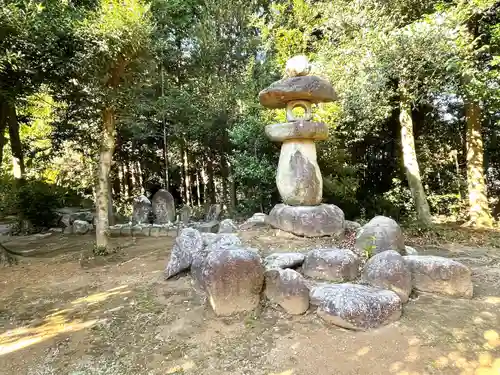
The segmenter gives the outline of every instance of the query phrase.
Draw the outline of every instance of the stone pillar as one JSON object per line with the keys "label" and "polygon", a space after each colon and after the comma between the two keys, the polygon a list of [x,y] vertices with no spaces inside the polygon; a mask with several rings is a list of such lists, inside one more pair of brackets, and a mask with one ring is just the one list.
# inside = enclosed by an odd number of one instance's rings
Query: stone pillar
{"label": "stone pillar", "polygon": [[[287,123],[267,125],[265,129],[266,134],[271,140],[282,143],[280,157],[276,177],[276,183],[284,204],[276,205],[269,215],[270,224],[276,228],[296,234],[310,237],[341,234],[344,226],[344,214],[338,207],[322,203],[323,183],[320,169],[317,163],[316,148],[315,141],[327,140],[328,134],[328,128],[325,124],[311,121],[312,117],[312,104],[336,100],[335,92],[329,82],[319,77],[307,75],[309,71],[309,65],[305,56],[296,56],[288,61],[286,69],[287,78],[278,81],[259,93],[260,104],[268,108],[286,108]],[[297,107],[304,109],[304,115],[300,117],[296,116],[293,111]]]}

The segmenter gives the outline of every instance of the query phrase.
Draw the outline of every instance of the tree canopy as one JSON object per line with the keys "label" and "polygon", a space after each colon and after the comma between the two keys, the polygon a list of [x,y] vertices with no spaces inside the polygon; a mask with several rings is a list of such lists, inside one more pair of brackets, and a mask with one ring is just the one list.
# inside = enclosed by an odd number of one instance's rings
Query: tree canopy
{"label": "tree canopy", "polygon": [[316,106],[314,117],[330,126],[330,138],[318,145],[318,158],[324,181],[324,201],[341,207],[349,219],[383,214],[410,221],[417,219],[426,225],[440,217],[489,226],[499,212],[500,172],[498,138],[500,127],[500,3],[491,0],[457,1],[406,0],[324,1],[298,0],[259,1],[177,0],[8,0],[0,4],[0,155],[4,183],[14,180],[36,180],[66,188],[97,203],[104,232],[112,205],[122,214],[129,215],[133,197],[165,186],[174,196],[178,205],[202,206],[207,203],[222,202],[230,215],[248,215],[257,211],[267,211],[280,200],[274,182],[280,146],[266,139],[263,126],[284,120],[284,110],[267,110],[259,105],[258,92],[282,77],[287,58],[304,53],[312,62],[312,73],[329,79],[339,95],[338,102]]}

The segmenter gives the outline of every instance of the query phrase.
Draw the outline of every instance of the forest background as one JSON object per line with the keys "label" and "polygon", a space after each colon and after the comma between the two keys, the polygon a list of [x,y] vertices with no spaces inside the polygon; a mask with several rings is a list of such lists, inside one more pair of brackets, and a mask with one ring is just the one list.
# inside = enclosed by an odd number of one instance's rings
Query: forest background
{"label": "forest background", "polygon": [[179,206],[203,207],[209,203],[223,203],[228,217],[246,217],[255,212],[268,212],[280,199],[274,182],[280,146],[266,139],[264,125],[285,121],[284,111],[264,109],[258,102],[258,92],[283,76],[285,61],[296,54],[306,54],[312,63],[312,73],[329,79],[339,95],[338,102],[318,105],[313,119],[329,124],[330,138],[318,144],[319,163],[324,179],[324,201],[340,206],[348,219],[364,219],[381,213],[400,221],[427,226],[444,220],[491,228],[500,212],[500,2],[491,0],[445,1],[417,0],[285,0],[281,1],[233,0],[45,0],[5,0],[0,3],[0,208],[2,216],[14,215],[38,228],[50,225],[52,211],[58,207],[87,204],[97,208],[97,245],[106,246],[106,227],[118,216],[129,217],[134,196],[163,187],[171,192]]}

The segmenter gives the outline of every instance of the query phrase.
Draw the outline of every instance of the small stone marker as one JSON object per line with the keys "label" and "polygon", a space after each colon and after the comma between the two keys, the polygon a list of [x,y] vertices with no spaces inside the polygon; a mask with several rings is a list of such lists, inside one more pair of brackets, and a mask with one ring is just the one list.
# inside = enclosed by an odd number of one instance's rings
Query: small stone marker
{"label": "small stone marker", "polygon": [[191,208],[187,205],[186,205],[182,207],[180,215],[180,219],[183,225],[186,226],[188,225],[191,217]]}
{"label": "small stone marker", "polygon": [[150,201],[145,195],[141,195],[135,198],[134,198],[132,218],[132,223],[137,224],[148,223],[150,215],[152,211],[152,206]]}
{"label": "small stone marker", "polygon": [[213,204],[211,205],[210,205],[209,209],[206,215],[205,221],[207,222],[216,221],[218,220],[221,213],[221,205],[219,204]]}
{"label": "small stone marker", "polygon": [[159,189],[154,195],[152,199],[152,204],[153,212],[155,216],[155,224],[162,224],[171,223],[175,221],[175,205],[173,196],[167,191],[163,189]]}

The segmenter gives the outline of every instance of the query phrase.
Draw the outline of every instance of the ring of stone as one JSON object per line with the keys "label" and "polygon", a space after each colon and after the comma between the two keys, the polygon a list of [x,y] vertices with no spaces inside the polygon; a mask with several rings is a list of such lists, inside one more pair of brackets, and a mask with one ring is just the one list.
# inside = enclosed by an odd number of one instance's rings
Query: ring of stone
{"label": "ring of stone", "polygon": [[[306,121],[311,120],[312,116],[311,102],[304,100],[295,100],[287,103],[286,108],[286,115],[287,121],[291,121],[306,120]],[[303,116],[297,116],[292,112],[296,108],[303,108],[304,112]]]}

